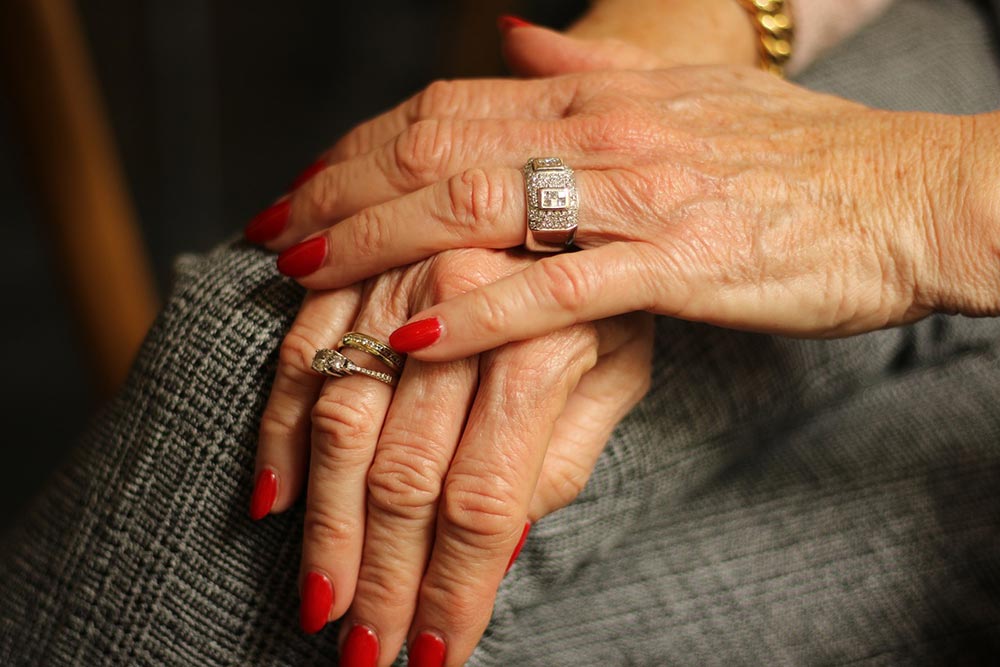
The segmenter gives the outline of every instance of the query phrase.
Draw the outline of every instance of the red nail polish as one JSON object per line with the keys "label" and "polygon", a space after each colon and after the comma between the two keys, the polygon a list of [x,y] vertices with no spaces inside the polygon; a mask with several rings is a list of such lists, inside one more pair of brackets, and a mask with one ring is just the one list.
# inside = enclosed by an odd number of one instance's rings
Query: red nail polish
{"label": "red nail polish", "polygon": [[244,230],[244,236],[247,241],[257,244],[269,241],[280,235],[287,225],[290,211],[290,200],[286,199],[271,206],[253,218]]}
{"label": "red nail polish", "polygon": [[322,171],[328,166],[324,159],[320,159],[310,165],[305,169],[295,178],[290,187],[289,190],[294,190],[298,188]]}
{"label": "red nail polish", "polygon": [[277,263],[278,270],[285,275],[294,278],[308,275],[316,271],[322,265],[327,253],[327,241],[325,237],[321,236],[304,241],[285,250],[278,256]]}
{"label": "red nail polish", "polygon": [[416,637],[409,649],[409,658],[408,663],[409,667],[442,667],[444,663],[446,648],[445,642],[439,637],[428,632],[423,632]]}
{"label": "red nail polish", "polygon": [[265,517],[270,511],[275,501],[277,493],[277,479],[276,475],[272,470],[264,469],[258,475],[251,498],[250,509],[250,517],[256,521]]}
{"label": "red nail polish", "polygon": [[314,634],[323,629],[327,622],[334,598],[332,585],[326,577],[316,572],[309,572],[305,577],[302,589],[300,612],[300,624],[303,631],[308,634]]}
{"label": "red nail polish", "polygon": [[340,656],[339,667],[376,667],[379,653],[379,644],[378,639],[374,631],[364,625],[355,625],[350,631],[345,640]]}
{"label": "red nail polish", "polygon": [[532,526],[531,521],[526,521],[526,522],[519,540],[509,560],[505,573],[509,572],[520,553],[525,543]]}
{"label": "red nail polish", "polygon": [[515,15],[500,15],[497,20],[497,27],[501,33],[505,34],[511,29],[523,27],[531,27],[535,25]]}
{"label": "red nail polish", "polygon": [[437,341],[440,337],[442,329],[438,319],[432,317],[407,324],[394,331],[390,336],[390,346],[399,352],[406,353],[426,348]]}

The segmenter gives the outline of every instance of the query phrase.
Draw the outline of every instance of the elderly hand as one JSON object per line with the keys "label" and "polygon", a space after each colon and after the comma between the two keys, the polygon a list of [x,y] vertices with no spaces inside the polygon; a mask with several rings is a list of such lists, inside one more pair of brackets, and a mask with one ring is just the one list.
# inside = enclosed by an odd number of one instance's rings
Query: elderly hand
{"label": "elderly hand", "polygon": [[[614,426],[648,389],[652,335],[651,316],[634,314],[574,327],[538,339],[509,345],[481,356],[443,364],[407,363],[396,390],[372,378],[359,375],[323,381],[308,369],[316,348],[331,348],[350,329],[383,339],[414,311],[521,270],[532,262],[521,254],[484,249],[447,252],[409,268],[391,271],[369,282],[364,288],[310,294],[282,346],[278,374],[262,420],[257,469],[276,485],[275,511],[289,507],[306,481],[306,459],[311,446],[301,577],[303,630],[315,632],[346,613],[341,636],[343,658],[367,656],[368,661],[346,663],[389,665],[407,637],[412,653],[447,651],[447,664],[461,664],[471,654],[489,619],[496,590],[530,523],[571,501],[583,487]],[[345,350],[357,364],[379,370],[388,370],[366,353]]]}
{"label": "elderly hand", "polygon": [[[651,72],[602,72],[520,82],[465,82],[436,85],[417,98],[416,107],[449,100],[448,115],[418,121],[397,111],[359,130],[367,135],[405,128],[357,161],[329,168],[292,198],[289,231],[319,233],[282,253],[278,267],[309,288],[335,288],[453,247],[518,247],[525,237],[525,201],[520,165],[528,155],[558,155],[576,168],[582,206],[576,243],[586,250],[545,258],[518,274],[415,316],[424,331],[437,331],[422,359],[454,358],[584,321],[640,309],[732,327],[806,336],[844,335],[911,321],[937,309],[975,307],[952,301],[940,267],[956,264],[991,268],[989,243],[978,248],[956,233],[966,191],[956,185],[962,120],[939,116],[875,111],[841,99],[806,91],[758,71],[724,68],[677,68]],[[349,185],[363,172],[372,192],[403,191],[407,193],[336,222],[344,199],[357,196]],[[483,121],[479,106],[498,95],[502,85],[507,117]],[[394,340],[409,351],[417,348],[405,333]]]}

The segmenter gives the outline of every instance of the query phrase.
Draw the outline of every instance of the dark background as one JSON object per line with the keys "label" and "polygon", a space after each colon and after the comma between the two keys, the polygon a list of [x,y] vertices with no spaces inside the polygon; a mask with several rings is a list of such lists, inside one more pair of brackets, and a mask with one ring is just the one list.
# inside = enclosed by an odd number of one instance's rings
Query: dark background
{"label": "dark background", "polygon": [[[358,122],[389,107],[436,78],[501,73],[495,20],[498,12],[515,12],[539,23],[559,27],[571,19],[583,3],[573,0],[530,2],[476,0],[443,2],[340,2],[315,0],[295,3],[182,0],[82,0],[77,4],[162,298],[169,293],[172,260],[180,253],[204,251],[239,231],[249,218],[283,191],[292,178],[339,135]],[[0,352],[3,465],[0,470],[0,531],[4,529],[77,440],[102,401],[94,393],[81,346],[30,186],[20,166],[24,162],[5,87],[0,85],[0,198],[4,235],[0,250]]]}

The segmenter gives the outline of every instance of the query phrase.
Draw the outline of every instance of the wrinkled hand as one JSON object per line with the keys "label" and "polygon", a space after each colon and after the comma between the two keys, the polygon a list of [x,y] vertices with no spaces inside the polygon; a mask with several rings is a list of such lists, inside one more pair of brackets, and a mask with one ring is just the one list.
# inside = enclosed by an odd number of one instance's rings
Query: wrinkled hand
{"label": "wrinkled hand", "polygon": [[[342,657],[377,651],[380,664],[389,664],[408,634],[412,651],[441,649],[436,638],[446,641],[449,665],[462,662],[475,645],[490,614],[499,573],[512,564],[510,537],[519,535],[515,556],[531,522],[571,501],[585,483],[611,429],[647,388],[652,321],[641,314],[569,329],[544,338],[495,350],[478,359],[427,367],[410,363],[391,403],[389,389],[361,376],[326,382],[308,370],[314,349],[330,346],[352,327],[384,337],[412,310],[485,282],[494,268],[500,277],[528,265],[525,258],[485,250],[441,254],[420,266],[374,278],[364,290],[367,307],[361,308],[362,286],[309,294],[282,348],[278,373],[262,420],[253,513],[256,518],[291,506],[307,481],[310,486],[302,564],[303,628],[315,631],[350,608],[341,630]],[[301,186],[326,167],[365,153],[374,138],[363,128],[344,139],[296,183]],[[247,231],[252,241],[272,232],[288,202],[286,198]],[[348,350],[355,362],[371,366],[372,359]],[[462,465],[449,467],[461,439]],[[470,496],[490,503],[469,507]]]}
{"label": "wrinkled hand", "polygon": [[[338,287],[453,247],[516,247],[524,241],[525,206],[520,165],[528,155],[558,155],[576,168],[582,206],[576,243],[585,251],[545,258],[516,275],[414,316],[414,320],[436,318],[442,331],[438,341],[419,356],[424,359],[455,358],[585,321],[639,309],[732,327],[805,336],[845,335],[914,320],[933,310],[935,263],[943,251],[932,223],[956,190],[935,179],[946,170],[921,155],[929,141],[947,147],[959,140],[943,117],[875,111],[847,101],[803,90],[758,71],[725,68],[678,68],[648,72],[601,72],[517,82],[437,83],[404,107],[358,129],[360,136],[382,136],[381,146],[352,163],[330,167],[292,198],[289,230],[316,235],[283,253],[278,266],[310,288]],[[360,196],[349,185],[361,172],[378,197],[399,196],[342,219],[343,198]],[[505,116],[483,121],[482,105],[493,100]]]}
{"label": "wrinkled hand", "polygon": [[[311,633],[346,613],[341,636],[343,654],[378,650],[378,664],[389,665],[408,638],[411,652],[446,647],[448,665],[462,664],[472,652],[489,619],[496,590],[529,522],[571,502],[583,487],[613,428],[648,388],[652,335],[651,316],[636,314],[580,325],[537,339],[500,347],[481,356],[440,364],[408,361],[396,390],[368,377],[354,376],[323,381],[308,369],[316,348],[335,347],[341,335],[355,329],[381,339],[415,311],[516,272],[532,263],[524,254],[485,250],[460,250],[441,254],[409,268],[390,271],[360,288],[309,294],[282,346],[277,377],[262,420],[257,469],[277,482],[276,512],[289,506],[305,484],[308,458],[308,490],[301,573],[303,629]],[[347,349],[354,362],[378,370],[386,370],[369,355]]]}

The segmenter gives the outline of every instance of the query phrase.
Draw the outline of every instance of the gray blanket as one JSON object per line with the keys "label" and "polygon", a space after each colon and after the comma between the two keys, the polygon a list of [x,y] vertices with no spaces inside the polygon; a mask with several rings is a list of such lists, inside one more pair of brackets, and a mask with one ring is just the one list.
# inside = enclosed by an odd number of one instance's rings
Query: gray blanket
{"label": "gray blanket", "polygon": [[[736,665],[741,664],[989,664],[1000,654],[1000,386],[997,345],[1000,321],[934,317],[915,326],[834,341],[805,341],[739,333],[664,318],[659,321],[653,391],[617,429],[584,494],[573,505],[539,522],[498,595],[494,618],[470,664],[480,666]],[[275,273],[272,256],[238,243],[179,262],[176,289],[140,354],[127,386],[5,543],[0,559],[0,665],[326,665],[335,663],[336,628],[308,638],[297,631],[297,575],[302,507],[254,526],[247,517],[256,426],[275,367],[277,345],[297,309],[302,291]],[[903,3],[804,77],[804,83],[881,106],[970,113],[999,106],[992,17],[984,4],[912,0]]]}

